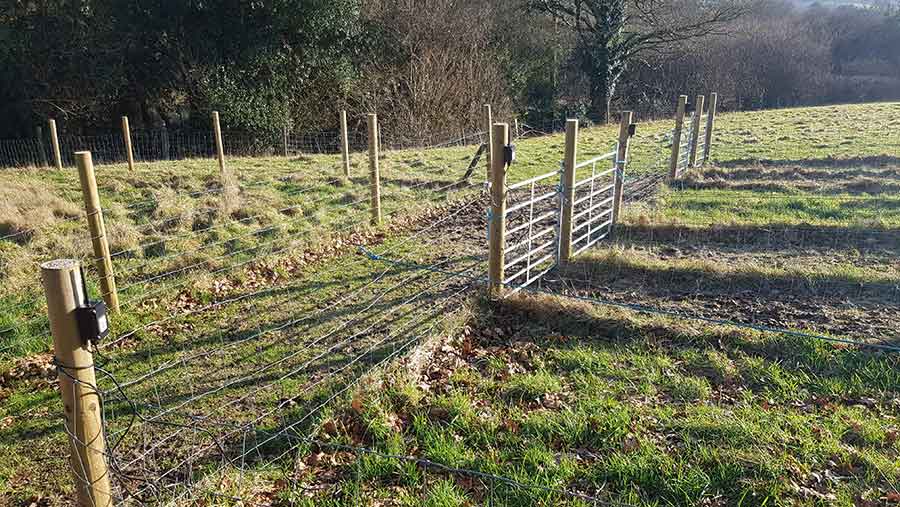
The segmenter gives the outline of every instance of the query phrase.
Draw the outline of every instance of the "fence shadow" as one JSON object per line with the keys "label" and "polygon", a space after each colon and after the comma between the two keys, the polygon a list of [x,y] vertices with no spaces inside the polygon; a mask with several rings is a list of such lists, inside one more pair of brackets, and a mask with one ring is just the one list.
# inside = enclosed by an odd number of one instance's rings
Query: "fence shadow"
{"label": "fence shadow", "polygon": [[[423,317],[402,321],[395,329],[378,328],[341,348],[315,357],[291,383],[273,389],[281,395],[248,400],[233,407],[240,411],[246,404],[254,407],[253,411],[247,411],[235,419],[235,414],[227,414],[222,421],[228,424],[219,428],[213,418],[204,416],[203,426],[211,429],[203,435],[189,432],[175,437],[182,445],[174,445],[176,455],[201,451],[195,459],[172,468],[166,481],[175,484],[196,482],[216,471],[215,464],[220,463],[227,468],[235,464],[245,465],[271,460],[281,456],[291,457],[290,451],[302,442],[302,436],[314,433],[321,421],[319,411],[330,401],[346,392],[370,371],[401,353],[417,338],[424,338],[443,315],[442,309],[431,304],[444,293],[445,289],[422,302],[428,309]],[[229,387],[229,391],[218,396],[230,405],[236,395],[252,392],[260,386],[275,385],[284,380],[284,370],[250,375]],[[184,399],[188,393],[162,399],[163,405],[171,405]],[[418,311],[419,306],[403,311],[397,319],[409,318]],[[254,418],[259,412],[272,411],[270,416]],[[362,342],[368,341],[375,341],[368,349]],[[166,456],[164,461],[171,463],[174,457]],[[386,303],[386,307],[397,305],[394,301]],[[140,462],[138,469],[147,465]]]}
{"label": "fence shadow", "polygon": [[843,301],[849,298],[865,300],[865,304],[900,305],[900,278],[877,283],[864,283],[850,277],[831,274],[821,275],[778,273],[767,273],[751,269],[743,270],[718,271],[704,268],[698,265],[680,265],[669,263],[665,265],[646,265],[630,262],[621,256],[579,256],[560,269],[560,275],[576,287],[580,283],[586,286],[601,285],[612,290],[620,289],[633,294],[661,297],[692,295],[726,297],[740,293],[751,293],[755,297],[778,299],[808,298]]}
{"label": "fence shadow", "polygon": [[[860,362],[868,361],[888,361],[900,368],[900,353],[860,347],[835,347],[831,349],[832,359],[841,363],[854,364],[853,368],[843,371],[817,353],[812,353],[808,339],[772,333],[767,340],[736,332],[732,327],[697,323],[685,318],[672,318],[668,321],[632,319],[627,316],[630,310],[611,309],[548,294],[533,294],[523,293],[512,297],[490,302],[493,315],[481,325],[498,325],[513,326],[509,335],[525,340],[545,332],[549,335],[562,335],[568,338],[568,346],[595,345],[602,347],[612,345],[646,344],[650,347],[695,348],[709,348],[719,350],[739,350],[798,368],[805,369],[825,378],[836,378],[855,375]],[[872,389],[880,390],[885,387],[878,378],[859,379],[870,384]],[[899,337],[877,342],[888,345],[900,345]],[[524,324],[541,327],[540,332],[524,330]]]}
{"label": "fence shadow", "polygon": [[880,254],[900,254],[900,228],[875,228],[842,226],[770,224],[764,225],[718,225],[696,226],[680,224],[619,224],[616,230],[615,241],[625,246],[640,244],[645,246],[664,243],[675,246],[689,244],[694,246],[711,245],[729,247],[748,252],[790,251],[804,249],[843,251],[855,250],[861,253]]}
{"label": "fence shadow", "polygon": [[743,168],[749,166],[780,167],[829,168],[849,168],[861,166],[900,166],[900,157],[889,155],[879,155],[875,156],[861,156],[844,158],[794,159],[781,159],[747,158],[716,162],[714,166],[725,168]]}

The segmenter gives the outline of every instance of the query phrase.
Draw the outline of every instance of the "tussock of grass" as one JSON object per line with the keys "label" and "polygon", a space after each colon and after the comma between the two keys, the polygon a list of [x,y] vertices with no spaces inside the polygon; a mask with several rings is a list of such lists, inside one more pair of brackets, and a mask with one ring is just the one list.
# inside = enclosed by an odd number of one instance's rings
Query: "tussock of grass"
{"label": "tussock of grass", "polygon": [[10,239],[20,244],[25,244],[31,240],[36,230],[48,225],[55,223],[60,219],[75,218],[82,214],[82,209],[76,204],[54,194],[52,190],[45,187],[38,182],[21,179],[11,179],[0,186],[0,235],[18,235]]}

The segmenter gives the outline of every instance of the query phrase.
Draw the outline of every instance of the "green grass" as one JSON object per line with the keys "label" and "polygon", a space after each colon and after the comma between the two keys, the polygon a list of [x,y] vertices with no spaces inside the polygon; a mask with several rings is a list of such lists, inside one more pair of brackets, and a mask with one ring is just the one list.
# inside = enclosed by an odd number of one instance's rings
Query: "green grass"
{"label": "green grass", "polygon": [[[886,494],[900,478],[900,445],[893,406],[900,390],[896,356],[844,350],[817,342],[706,327],[699,329],[680,323],[613,312],[630,331],[613,335],[606,327],[610,311],[541,298],[522,298],[492,305],[475,324],[467,346],[455,341],[453,354],[437,354],[423,372],[442,372],[411,375],[396,369],[377,390],[363,388],[354,397],[365,400],[366,412],[337,409],[335,416],[348,431],[325,439],[348,443],[358,442],[399,455],[411,454],[462,469],[494,473],[523,483],[516,486],[472,479],[473,474],[432,470],[423,486],[422,471],[402,469],[402,461],[386,459],[380,468],[358,476],[357,456],[337,469],[344,482],[304,472],[302,484],[350,504],[353,496],[341,496],[348,482],[366,491],[363,499],[394,495],[422,499],[453,481],[464,504],[485,504],[490,496],[497,505],[582,505],[574,495],[531,489],[550,486],[632,505],[693,505],[711,500],[725,504],[816,504],[827,499],[842,506]],[[369,431],[402,420],[399,432]],[[490,329],[503,327],[506,339],[491,338]]]}
{"label": "green grass", "polygon": [[[247,425],[227,439],[231,453],[265,442],[248,464],[220,469],[214,451],[196,462],[192,497],[198,504],[239,505],[231,496],[278,505],[347,505],[359,500],[372,505],[585,505],[584,501],[561,490],[639,505],[859,503],[886,495],[899,480],[896,405],[900,383],[896,357],[801,340],[693,325],[547,298],[468,304],[459,279],[370,260],[354,252],[359,244],[411,262],[483,271],[484,230],[473,221],[443,227],[435,207],[477,196],[484,168],[479,166],[471,188],[447,193],[438,188],[459,180],[476,148],[469,147],[388,151],[381,162],[385,226],[368,227],[366,156],[355,153],[351,180],[336,178],[341,165],[334,155],[228,160],[238,192],[223,192],[212,159],[143,164],[132,174],[122,165],[98,167],[98,179],[113,251],[132,250],[114,260],[126,311],[112,319],[115,334],[139,328],[102,358],[146,418],[169,410],[163,420],[140,421],[127,434],[131,410],[104,375],[100,381],[108,394],[108,429],[123,459],[148,453],[149,467],[166,471],[235,425]],[[652,202],[628,205],[617,241],[579,258],[574,267],[591,282],[666,302],[655,290],[701,288],[719,300],[735,290],[810,298],[846,323],[878,316],[880,325],[897,329],[890,310],[869,315],[851,302],[863,294],[868,305],[891,302],[866,287],[897,283],[896,245],[882,238],[897,230],[895,186],[900,139],[883,134],[897,126],[900,104],[869,104],[720,115],[711,167],[691,172]],[[0,174],[8,206],[0,210],[0,228],[11,231],[37,228],[25,241],[1,241],[0,327],[22,325],[3,337],[3,368],[14,374],[49,349],[36,263],[56,257],[90,258],[76,175],[71,171],[11,171]],[[0,503],[65,505],[73,489],[64,464],[66,446],[54,384],[30,375],[24,380],[9,375],[0,386]],[[669,121],[641,123],[632,142],[629,176],[667,173]],[[510,184],[560,167],[563,135],[519,139]],[[618,127],[600,126],[581,130],[579,161],[612,149]],[[396,455],[509,477],[522,485],[432,466]],[[772,229],[816,230],[802,242],[773,240]],[[177,424],[194,424],[200,415],[206,431],[179,432]],[[183,270],[152,284],[131,283],[174,270]],[[340,445],[369,447],[387,455],[356,452]],[[818,237],[835,231],[846,244]],[[874,241],[859,235],[872,230],[883,234]],[[421,358],[397,362],[415,348]],[[222,305],[216,303],[242,294],[252,296]],[[683,309],[699,304],[685,297]]]}

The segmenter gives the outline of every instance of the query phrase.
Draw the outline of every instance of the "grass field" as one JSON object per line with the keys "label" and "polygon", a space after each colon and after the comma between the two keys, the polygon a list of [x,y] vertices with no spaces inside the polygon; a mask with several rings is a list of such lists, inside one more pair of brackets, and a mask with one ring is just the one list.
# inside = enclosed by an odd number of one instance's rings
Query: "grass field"
{"label": "grass field", "polygon": [[[108,429],[117,446],[120,489],[148,497],[167,497],[153,487],[196,481],[179,505],[352,505],[589,505],[594,500],[635,505],[883,504],[900,500],[900,366],[897,354],[632,310],[634,304],[706,319],[721,318],[862,341],[900,343],[898,314],[900,138],[886,134],[900,126],[900,104],[868,104],[719,115],[711,166],[690,172],[649,199],[629,204],[614,239],[583,255],[541,285],[542,292],[489,302],[473,291],[485,266],[483,162],[469,184],[458,184],[476,147],[387,151],[382,162],[385,226],[369,227],[364,155],[354,155],[354,178],[338,179],[339,159],[328,156],[230,160],[235,191],[222,186],[212,160],[144,164],[133,174],[122,166],[101,166],[98,178],[126,311],[112,320],[117,342],[104,350],[103,367],[122,383],[134,409],[106,377]],[[1,173],[0,233],[19,235],[0,242],[5,287],[0,294],[0,328],[17,327],[3,335],[4,375],[0,391],[0,505],[68,505],[72,480],[64,473],[65,443],[55,382],[47,379],[49,358],[35,263],[57,256],[89,257],[89,243],[80,216],[77,174],[30,170]],[[667,172],[669,122],[641,123],[632,142],[629,178]],[[510,183],[558,168],[564,138],[556,134],[520,139]],[[582,130],[579,160],[612,150],[616,128],[602,126]],[[510,478],[516,483],[430,466],[416,459]],[[404,263],[374,261],[355,251],[358,244]]]}

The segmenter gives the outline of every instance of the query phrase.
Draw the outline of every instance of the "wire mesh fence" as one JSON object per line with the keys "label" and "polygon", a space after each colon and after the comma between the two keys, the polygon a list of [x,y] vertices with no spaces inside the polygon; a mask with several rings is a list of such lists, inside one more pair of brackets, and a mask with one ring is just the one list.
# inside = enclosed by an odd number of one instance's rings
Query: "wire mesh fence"
{"label": "wire mesh fence", "polygon": [[[226,129],[222,132],[224,153],[228,157],[252,157],[336,154],[341,153],[341,139],[339,131],[296,132],[292,131],[268,132],[256,132]],[[214,131],[183,128],[158,128],[154,129],[131,129],[132,152],[136,161],[147,162],[216,157],[216,149]],[[125,142],[122,132],[109,132],[92,135],[59,135],[61,160],[64,166],[74,166],[74,152],[79,151],[90,151],[96,164],[124,163],[128,160]],[[49,139],[22,139],[0,140],[0,167],[49,167],[53,162],[53,152]],[[479,132],[460,132],[458,136],[420,136],[392,134],[382,135],[381,142],[383,149],[398,150],[417,148],[425,149],[479,144],[483,142],[483,134]],[[350,152],[358,152],[367,150],[368,136],[365,131],[350,131],[347,135]]]}
{"label": "wire mesh fence", "polygon": [[[318,181],[290,188],[286,194],[302,201],[185,229],[169,230],[160,222],[146,223],[147,230],[161,233],[111,253],[120,264],[124,308],[154,309],[166,295],[176,301],[117,332],[96,350],[99,383],[85,388],[102,397],[107,452],[118,504],[195,505],[199,504],[296,505],[330,501],[351,505],[371,503],[374,488],[382,486],[415,504],[438,499],[448,491],[461,490],[472,505],[521,505],[537,501],[552,505],[621,505],[603,496],[603,491],[523,480],[492,469],[456,466],[412,452],[396,452],[331,437],[323,416],[341,399],[423,341],[458,332],[460,324],[451,317],[484,280],[484,258],[457,244],[455,251],[440,250],[429,240],[476,236],[483,222],[466,216],[480,216],[484,197],[475,197],[482,183],[467,181],[480,157],[470,151],[451,162],[435,162],[423,154],[403,154],[408,163],[383,179],[391,189],[383,194],[398,214],[407,212],[409,191],[462,192],[471,199],[431,217],[397,240],[380,246],[378,254],[341,257],[341,264],[319,263],[309,272],[287,263],[278,273],[269,265],[326,228],[337,235],[354,233],[367,216],[365,193],[335,196],[331,184]],[[559,264],[560,170],[552,171],[508,185],[506,287],[664,317],[821,340],[841,338],[793,329],[746,314],[724,317],[717,301],[732,282],[692,270],[674,268],[653,285],[657,272],[591,258],[591,248],[602,242],[612,251],[625,245],[638,251],[709,244],[710,230],[673,227],[669,234],[655,223],[620,223],[610,239],[618,149],[576,164],[573,235],[576,254],[586,254],[573,271],[550,273]],[[833,247],[864,244],[868,239],[812,226],[779,229],[769,226],[769,242],[805,229],[806,239],[822,248],[825,236]],[[483,145],[484,133],[475,132],[423,147],[423,140],[385,136],[381,146],[393,150]],[[662,157],[654,174],[626,180],[625,202],[652,199],[665,176]],[[844,298],[900,297],[896,286],[845,281]],[[317,223],[321,228],[302,228],[303,210],[328,208],[341,218]],[[193,213],[203,213],[202,199],[219,199],[224,186],[189,192]],[[192,274],[213,280],[212,298],[199,298],[183,287],[193,282]],[[253,197],[254,188],[284,181],[282,177],[239,183],[240,191]],[[794,290],[804,283],[820,291],[815,279],[774,282],[775,291]],[[723,228],[720,236],[733,240],[762,232]],[[37,301],[16,301],[22,311],[47,312]],[[879,245],[897,244],[897,238],[869,231]],[[133,211],[156,203],[141,198],[126,205]],[[286,216],[277,226],[262,220],[269,213]],[[717,287],[715,291],[686,290],[685,278],[697,287]],[[684,293],[664,293],[664,284],[683,288]],[[73,376],[66,365],[56,364],[59,376]],[[328,151],[330,137],[322,137],[317,146]],[[386,267],[374,267],[373,259],[392,260]],[[328,479],[311,480],[310,467]],[[203,238],[187,246],[176,246],[180,240]],[[685,306],[685,301],[707,303],[705,308]],[[330,466],[314,468],[324,456]]]}

